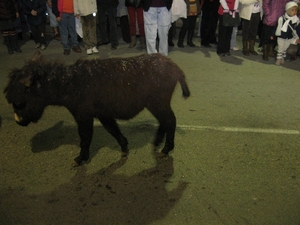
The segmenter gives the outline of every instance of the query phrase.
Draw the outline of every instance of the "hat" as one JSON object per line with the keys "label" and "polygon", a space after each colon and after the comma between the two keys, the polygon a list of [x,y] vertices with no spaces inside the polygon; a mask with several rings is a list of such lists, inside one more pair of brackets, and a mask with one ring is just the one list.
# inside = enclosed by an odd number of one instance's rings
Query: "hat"
{"label": "hat", "polygon": [[291,8],[294,7],[298,7],[298,4],[295,2],[288,2],[285,7],[285,11],[286,11]]}

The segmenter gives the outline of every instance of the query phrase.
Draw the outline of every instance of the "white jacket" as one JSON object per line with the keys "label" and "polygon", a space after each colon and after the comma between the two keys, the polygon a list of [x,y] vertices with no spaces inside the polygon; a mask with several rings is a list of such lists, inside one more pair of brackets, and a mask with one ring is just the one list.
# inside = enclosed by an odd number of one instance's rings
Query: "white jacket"
{"label": "white jacket", "polygon": [[74,11],[75,15],[79,14],[81,16],[86,16],[90,14],[96,13],[97,11],[97,5],[96,0],[74,0]]}
{"label": "white jacket", "polygon": [[[240,17],[244,19],[249,20],[251,19],[252,12],[254,7],[254,3],[258,2],[256,1],[258,0],[239,0],[240,4],[239,5],[239,9]],[[262,0],[259,1],[260,9],[260,15],[262,19]]]}

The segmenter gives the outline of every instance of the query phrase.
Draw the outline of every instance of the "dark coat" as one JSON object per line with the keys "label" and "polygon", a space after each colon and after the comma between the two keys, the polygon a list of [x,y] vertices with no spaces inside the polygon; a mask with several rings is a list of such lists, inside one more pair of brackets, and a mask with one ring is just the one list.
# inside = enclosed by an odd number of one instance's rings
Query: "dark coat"
{"label": "dark coat", "polygon": [[131,7],[138,8],[142,7],[142,4],[141,0],[126,0],[125,3],[126,8],[127,7]]}
{"label": "dark coat", "polygon": [[[151,5],[152,1],[153,0],[141,0],[143,9],[145,10],[143,11],[148,11]],[[164,0],[167,6],[167,8],[169,11],[172,5],[173,1],[173,0]]]}
{"label": "dark coat", "polygon": [[16,18],[16,13],[19,12],[19,7],[16,0],[0,0],[0,19],[7,19]]}
{"label": "dark coat", "polygon": [[[27,0],[23,0],[22,3],[22,11],[26,16],[27,14],[27,19],[29,24],[34,26],[39,25],[43,23],[47,20],[46,13],[47,9],[46,2],[45,0],[33,0],[29,1]],[[32,9],[33,10],[37,11],[37,16],[33,16],[31,13]]]}
{"label": "dark coat", "polygon": [[117,7],[119,3],[119,1],[117,0],[97,0],[97,4],[104,4],[113,6]]}

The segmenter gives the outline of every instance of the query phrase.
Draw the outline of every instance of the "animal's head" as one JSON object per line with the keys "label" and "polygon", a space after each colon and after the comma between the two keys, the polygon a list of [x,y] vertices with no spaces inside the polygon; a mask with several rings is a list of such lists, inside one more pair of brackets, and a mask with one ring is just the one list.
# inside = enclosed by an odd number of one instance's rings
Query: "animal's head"
{"label": "animal's head", "polygon": [[24,67],[20,69],[14,69],[10,72],[9,76],[9,80],[8,84],[4,90],[4,93],[8,102],[8,103],[12,104],[14,111],[14,116],[17,123],[22,126],[26,126],[31,122],[35,123],[41,118],[44,110],[46,106],[41,88],[41,71],[42,69],[40,63],[41,59],[41,54],[38,50],[34,55],[32,59],[28,61]]}

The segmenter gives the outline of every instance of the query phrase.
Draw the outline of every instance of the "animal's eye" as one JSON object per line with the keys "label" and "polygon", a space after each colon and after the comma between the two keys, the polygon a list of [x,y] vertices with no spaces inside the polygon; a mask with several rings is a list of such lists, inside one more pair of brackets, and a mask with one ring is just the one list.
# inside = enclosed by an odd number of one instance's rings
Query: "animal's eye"
{"label": "animal's eye", "polygon": [[18,110],[24,109],[26,107],[26,103],[24,102],[20,103],[13,103],[13,107]]}

